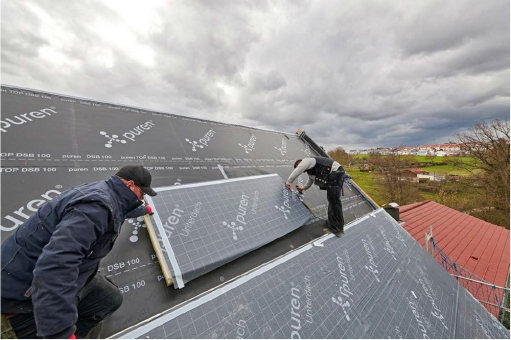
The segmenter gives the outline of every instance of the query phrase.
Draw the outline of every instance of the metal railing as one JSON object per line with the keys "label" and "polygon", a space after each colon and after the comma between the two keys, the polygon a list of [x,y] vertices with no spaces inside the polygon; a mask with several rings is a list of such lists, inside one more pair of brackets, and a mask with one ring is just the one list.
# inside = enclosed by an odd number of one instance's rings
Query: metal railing
{"label": "metal railing", "polygon": [[509,272],[506,283],[506,287],[497,286],[492,283],[486,281],[464,268],[448,257],[446,253],[437,245],[433,236],[427,235],[426,239],[431,241],[432,249],[427,249],[431,254],[453,277],[457,279],[458,283],[468,291],[493,315],[503,324],[509,329],[510,300]]}

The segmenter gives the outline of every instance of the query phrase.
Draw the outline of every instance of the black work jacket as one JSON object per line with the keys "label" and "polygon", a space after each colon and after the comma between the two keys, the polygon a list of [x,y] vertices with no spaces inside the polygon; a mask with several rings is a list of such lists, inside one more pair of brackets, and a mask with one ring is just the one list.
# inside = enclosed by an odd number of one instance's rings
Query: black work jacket
{"label": "black work jacket", "polygon": [[53,335],[72,334],[78,317],[75,297],[79,291],[96,273],[100,260],[110,252],[118,235],[125,218],[140,216],[147,213],[147,209],[132,191],[118,178],[114,176],[107,180],[81,185],[66,191],[44,205],[12,234],[6,239],[1,248],[1,301],[2,313],[11,314],[34,313],[39,336],[49,337]]}

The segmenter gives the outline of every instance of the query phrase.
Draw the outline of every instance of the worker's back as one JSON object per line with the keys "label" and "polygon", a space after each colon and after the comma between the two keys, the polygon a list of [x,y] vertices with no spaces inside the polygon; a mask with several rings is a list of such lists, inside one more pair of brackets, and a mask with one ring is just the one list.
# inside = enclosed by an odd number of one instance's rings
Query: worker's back
{"label": "worker's back", "polygon": [[[32,290],[37,284],[51,285],[53,281],[69,276],[69,284],[81,287],[92,278],[101,259],[111,250],[127,212],[139,206],[140,202],[134,194],[126,194],[127,187],[115,176],[107,180],[86,184],[67,190],[43,206],[2,243],[2,270],[1,287],[2,313],[26,313],[32,311]],[[57,271],[68,269],[68,261],[78,261],[78,273],[70,272],[66,275]],[[68,213],[74,210],[74,214]],[[83,223],[84,220],[91,223]]]}

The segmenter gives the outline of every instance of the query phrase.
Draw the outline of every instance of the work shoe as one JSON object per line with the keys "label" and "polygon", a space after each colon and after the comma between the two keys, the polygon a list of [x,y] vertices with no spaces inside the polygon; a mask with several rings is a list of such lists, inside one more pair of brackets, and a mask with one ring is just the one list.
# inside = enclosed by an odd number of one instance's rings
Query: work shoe
{"label": "work shoe", "polygon": [[344,228],[342,228],[337,230],[333,233],[338,237],[340,237],[343,233],[344,235]]}
{"label": "work shoe", "polygon": [[330,228],[331,227],[328,227],[323,229],[324,234],[332,233],[333,234],[338,237],[339,237],[344,233],[343,229],[339,230]]}

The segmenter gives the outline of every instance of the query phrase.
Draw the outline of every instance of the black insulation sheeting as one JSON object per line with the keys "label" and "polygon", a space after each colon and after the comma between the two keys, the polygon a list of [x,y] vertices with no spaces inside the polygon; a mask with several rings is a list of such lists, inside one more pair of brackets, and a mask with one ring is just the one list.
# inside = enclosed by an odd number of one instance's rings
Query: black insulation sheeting
{"label": "black insulation sheeting", "polygon": [[[299,136],[189,118],[157,112],[30,90],[1,86],[2,117],[0,122],[2,174],[1,179],[1,239],[3,240],[41,206],[63,191],[79,184],[105,179],[114,174],[123,165],[142,164],[150,170],[153,176],[153,186],[160,187],[215,180],[234,178],[275,173],[285,179],[291,173],[295,159],[320,155]],[[126,220],[113,250],[102,262],[100,272],[117,284],[124,295],[124,305],[104,323],[101,336],[107,336],[133,325],[249,270],[276,256],[304,244],[321,233],[320,218],[325,218],[327,204],[326,193],[314,187],[305,192],[304,200],[315,216],[309,224],[270,244],[244,256],[251,261],[235,261],[187,284],[186,288],[179,291],[166,287],[149,238],[142,222],[135,219]],[[349,222],[373,210],[364,197],[349,182],[345,187],[343,201],[345,220]],[[297,181],[301,184],[308,179],[302,174]]]}
{"label": "black insulation sheeting", "polygon": [[380,209],[346,227],[346,234],[339,239],[331,235],[301,248],[219,288],[147,322],[140,324],[116,336],[124,338],[334,338],[509,338],[509,332],[463,288],[403,229],[387,213]]}

